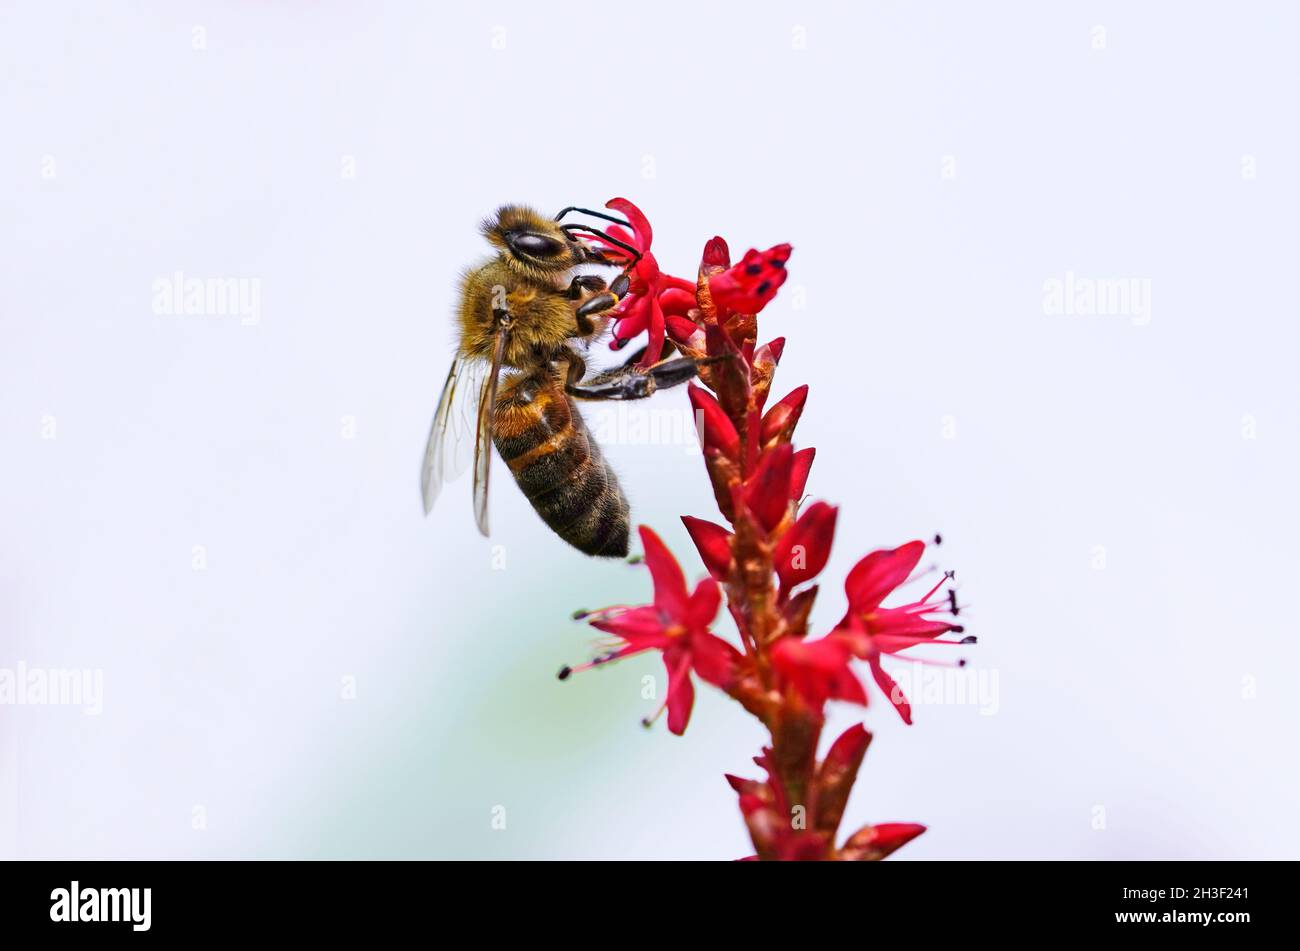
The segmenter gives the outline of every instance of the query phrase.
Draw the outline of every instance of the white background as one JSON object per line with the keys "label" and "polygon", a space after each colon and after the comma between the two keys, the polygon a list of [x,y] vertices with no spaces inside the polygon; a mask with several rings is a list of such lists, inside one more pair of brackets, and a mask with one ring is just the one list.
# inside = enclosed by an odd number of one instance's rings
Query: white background
{"label": "white background", "polygon": [[[15,856],[737,857],[749,847],[723,771],[749,774],[763,733],[726,698],[703,692],[686,738],[638,729],[650,659],[557,684],[554,669],[586,657],[588,635],[568,612],[647,596],[644,570],[587,561],[550,536],[499,467],[491,543],[474,533],[466,484],[455,485],[425,521],[416,470],[449,356],[455,275],[484,251],[476,221],[505,200],[551,209],[626,195],[652,218],[661,266],[690,276],[706,238],[722,232],[735,250],[792,241],[791,280],[763,317],[763,335],[789,338],[776,389],[813,385],[799,443],[819,449],[809,491],[843,506],[816,620],[824,627],[843,611],[840,578],[863,552],[941,530],[969,609],[972,667],[997,675],[998,709],[920,703],[908,729],[876,695],[865,719],[876,735],[845,824],[914,819],[931,828],[899,857],[1292,857],[1300,853],[1296,797],[1297,357],[1297,13],[1283,4],[612,4],[574,13],[554,4],[0,3],[0,387],[0,663],[103,670],[103,715],[65,707],[0,707],[0,854]],[[702,463],[687,446],[609,445],[639,519],[660,528],[694,576],[701,570],[675,517],[712,510]],[[260,321],[155,313],[152,284],[175,273],[260,281]],[[1151,281],[1151,320],[1045,314],[1044,282],[1076,276]],[[655,397],[664,413],[686,407],[681,391]]]}

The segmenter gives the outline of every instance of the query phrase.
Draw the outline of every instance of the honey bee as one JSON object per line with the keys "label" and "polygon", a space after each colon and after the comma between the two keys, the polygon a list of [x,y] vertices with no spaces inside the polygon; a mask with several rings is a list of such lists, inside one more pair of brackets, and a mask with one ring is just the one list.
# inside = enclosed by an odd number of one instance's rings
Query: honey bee
{"label": "honey bee", "polygon": [[[474,514],[481,534],[488,536],[488,492],[492,444],[505,462],[518,485],[545,523],[562,539],[589,556],[623,557],[627,555],[630,525],[628,501],[575,404],[575,400],[620,400],[646,398],[658,389],[686,382],[697,373],[697,362],[689,358],[670,359],[671,344],[649,369],[638,368],[639,352],[621,366],[587,376],[587,349],[608,328],[609,312],[629,290],[629,270],[641,258],[637,249],[606,235],[607,249],[580,238],[579,233],[604,233],[589,224],[559,224],[572,211],[628,226],[627,222],[603,213],[570,206],[550,220],[529,207],[509,204],[484,221],[481,230],[498,254],[463,274],[458,312],[459,345],[436,409],[424,457],[421,484],[426,516],[446,483],[466,471],[472,442]],[[600,275],[574,272],[585,263],[623,268],[609,285]]]}

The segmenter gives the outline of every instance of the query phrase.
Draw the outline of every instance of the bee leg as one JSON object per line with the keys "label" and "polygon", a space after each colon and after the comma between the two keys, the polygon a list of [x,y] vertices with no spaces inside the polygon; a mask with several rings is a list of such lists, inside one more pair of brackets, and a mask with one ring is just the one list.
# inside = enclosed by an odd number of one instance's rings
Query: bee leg
{"label": "bee leg", "polygon": [[566,378],[565,383],[566,391],[576,386],[586,374],[586,362],[580,354],[571,348],[564,352],[563,357],[567,362]]}
{"label": "bee leg", "polygon": [[597,375],[582,383],[566,382],[566,392],[575,398],[593,400],[625,400],[646,398],[658,390],[681,384],[693,378],[697,373],[698,361],[689,358],[664,361],[646,370],[628,364]]}
{"label": "bee leg", "polygon": [[589,292],[600,292],[606,290],[607,285],[603,277],[598,275],[587,274],[574,276],[566,292],[567,297],[572,300],[581,300]]}
{"label": "bee leg", "polygon": [[607,311],[617,305],[620,299],[617,295],[609,291],[604,291],[589,298],[577,308],[576,315],[580,318],[587,317]]}

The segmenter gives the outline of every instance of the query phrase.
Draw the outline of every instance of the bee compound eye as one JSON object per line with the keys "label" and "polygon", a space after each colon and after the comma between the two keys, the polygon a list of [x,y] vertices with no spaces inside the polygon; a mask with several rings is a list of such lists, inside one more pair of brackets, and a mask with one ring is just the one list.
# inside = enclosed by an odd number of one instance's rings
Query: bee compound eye
{"label": "bee compound eye", "polygon": [[508,236],[509,243],[514,250],[533,257],[549,257],[556,256],[562,249],[561,243],[550,237],[530,232],[511,232]]}

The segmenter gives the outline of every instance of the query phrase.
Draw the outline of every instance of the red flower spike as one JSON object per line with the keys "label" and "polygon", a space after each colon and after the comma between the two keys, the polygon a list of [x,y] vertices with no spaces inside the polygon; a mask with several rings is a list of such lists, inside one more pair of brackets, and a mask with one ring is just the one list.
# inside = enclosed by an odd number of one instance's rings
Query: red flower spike
{"label": "red flower spike", "polygon": [[761,437],[762,443],[766,445],[777,439],[788,443],[801,415],[810,389],[806,384],[798,387],[767,411],[762,420]]}
{"label": "red flower spike", "polygon": [[[911,722],[911,708],[882,664],[883,658],[921,645],[966,643],[941,636],[962,629],[937,615],[959,611],[951,588],[934,600],[943,580],[919,601],[885,608],[894,591],[914,575],[925,546],[918,542],[870,554],[853,568],[844,584],[850,605],[842,621],[827,636],[808,641],[809,618],[834,539],[838,509],[822,501],[802,507],[815,449],[795,451],[790,441],[807,403],[808,387],[799,387],[769,407],[770,388],[786,342],[780,336],[760,346],[757,315],[785,281],[790,245],[749,251],[735,264],[722,237],[706,242],[694,282],[661,272],[651,248],[653,233],[643,213],[623,198],[608,203],[628,220],[590,238],[611,260],[627,267],[628,293],[611,312],[615,350],[642,333],[649,337],[642,366],[651,365],[672,349],[703,364],[689,392],[715,500],[731,527],[684,515],[683,522],[710,576],[690,590],[680,566],[654,532],[641,528],[646,563],[654,583],[653,603],[580,614],[614,639],[589,667],[638,652],[658,650],[668,673],[667,694],[660,709],[674,734],[684,731],[692,714],[696,677],[721,688],[764,725],[772,739],[755,761],[766,773],[765,781],[728,776],[760,860],[836,859],[860,861],[882,859],[924,830],[919,824],[893,823],[862,828],[836,850],[837,831],[871,737],[860,724],[843,733],[817,761],[827,701],[839,700],[865,706],[869,695],[852,667],[861,658],[904,722]],[[727,608],[745,646],[744,656],[711,631],[725,588]],[[807,805],[807,829],[792,822],[792,805]],[[637,262],[614,242],[629,244],[641,256]]]}
{"label": "red flower spike", "polygon": [[884,858],[926,831],[926,826],[914,823],[887,823],[874,826],[867,826],[852,835],[840,851],[839,859],[855,861],[876,861]]}
{"label": "red flower spike", "polygon": [[799,451],[794,454],[792,465],[791,486],[791,500],[797,504],[803,497],[810,471],[815,455],[815,448],[811,447]]}
{"label": "red flower spike", "polygon": [[732,422],[714,396],[704,389],[693,384],[688,384],[688,394],[695,412],[696,424],[706,449],[716,449],[729,459],[738,460],[740,452],[740,439]]}
{"label": "red flower spike", "polygon": [[788,595],[791,589],[817,576],[825,566],[829,557],[838,510],[824,502],[817,502],[801,513],[795,524],[778,539],[772,553],[773,565],[781,582],[782,591]]}
{"label": "red flower spike", "polygon": [[732,558],[731,542],[732,536],[725,528],[709,521],[689,516],[681,516],[682,520],[695,544],[706,567],[712,576],[719,581],[725,581],[730,573]]}
{"label": "red flower spike", "polygon": [[750,249],[739,263],[710,278],[709,287],[715,305],[720,313],[757,314],[774,296],[787,277],[786,265],[791,252],[791,244],[780,244],[764,252]]}
{"label": "red flower spike", "polygon": [[754,513],[760,523],[770,532],[784,519],[789,508],[792,470],[794,450],[787,442],[776,446],[761,456],[754,474],[747,480],[744,492],[745,503]]}

